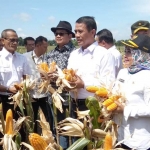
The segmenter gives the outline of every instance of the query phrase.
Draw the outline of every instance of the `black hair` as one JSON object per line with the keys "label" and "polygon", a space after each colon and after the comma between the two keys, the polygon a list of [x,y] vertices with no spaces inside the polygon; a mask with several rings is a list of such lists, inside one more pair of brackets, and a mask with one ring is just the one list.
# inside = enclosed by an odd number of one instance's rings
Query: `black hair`
{"label": "black hair", "polygon": [[48,42],[47,38],[43,37],[44,36],[40,36],[38,37],[37,37],[35,41],[35,45],[39,43],[42,43],[43,41]]}
{"label": "black hair", "polygon": [[24,40],[24,45],[27,45],[27,41],[30,40],[34,41],[36,40],[32,37],[26,37]]}
{"label": "black hair", "polygon": [[113,44],[113,36],[111,32],[112,31],[110,31],[107,29],[103,29],[96,34],[100,43],[101,42],[104,40],[106,43],[110,44]]}
{"label": "black hair", "polygon": [[1,34],[1,38],[6,38],[7,36],[7,32],[11,31],[12,32],[16,33],[17,34],[15,30],[11,29],[6,29],[4,30],[3,30]]}
{"label": "black hair", "polygon": [[94,29],[97,30],[97,27],[96,22],[94,18],[95,17],[87,16],[82,16],[84,17],[80,17],[76,22],[77,23],[84,23],[86,26],[88,31],[90,31]]}

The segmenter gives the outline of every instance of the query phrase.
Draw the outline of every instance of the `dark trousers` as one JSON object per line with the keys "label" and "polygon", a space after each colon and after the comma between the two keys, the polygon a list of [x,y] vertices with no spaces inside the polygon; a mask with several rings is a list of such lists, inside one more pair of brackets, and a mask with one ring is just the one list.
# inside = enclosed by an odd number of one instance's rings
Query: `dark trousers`
{"label": "dark trousers", "polygon": [[36,102],[32,102],[32,104],[34,115],[34,121],[35,123],[34,128],[34,132],[39,133],[37,132],[41,132],[40,130],[42,129],[38,128],[38,122],[35,120],[39,120],[38,115],[38,111],[40,107],[41,109],[42,110],[47,121],[48,123],[49,121],[49,123],[53,121],[53,118],[52,113],[50,107],[48,103],[48,97],[42,97],[44,98],[40,98],[36,99],[34,98],[32,99]]}
{"label": "dark trousers", "polygon": [[[85,99],[78,99],[76,100],[72,99],[72,101],[71,105],[72,103],[71,108],[71,117],[75,119],[77,118],[77,113],[76,112],[78,107],[79,112],[80,111],[84,111],[88,109],[85,104]],[[73,143],[80,138],[75,137],[73,138],[72,139]],[[83,150],[87,150],[87,146],[83,148]]]}

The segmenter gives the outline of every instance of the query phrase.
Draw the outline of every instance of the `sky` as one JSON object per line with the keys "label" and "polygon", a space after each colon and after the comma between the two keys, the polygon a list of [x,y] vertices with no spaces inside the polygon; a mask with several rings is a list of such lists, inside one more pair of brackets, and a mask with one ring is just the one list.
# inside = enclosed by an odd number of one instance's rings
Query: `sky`
{"label": "sky", "polygon": [[54,40],[54,35],[50,29],[57,26],[60,20],[62,21],[64,20],[70,22],[74,32],[75,24],[77,19],[83,16],[92,16],[95,18],[97,25],[97,32],[105,28],[112,32],[115,40],[122,40],[129,39],[131,34],[130,28],[133,23],[139,20],[145,20],[150,21],[150,0],[0,0],[0,33],[5,29],[9,28],[13,29],[17,31],[18,36],[24,38],[28,36],[31,36],[35,38],[41,35],[46,37],[49,40]]}

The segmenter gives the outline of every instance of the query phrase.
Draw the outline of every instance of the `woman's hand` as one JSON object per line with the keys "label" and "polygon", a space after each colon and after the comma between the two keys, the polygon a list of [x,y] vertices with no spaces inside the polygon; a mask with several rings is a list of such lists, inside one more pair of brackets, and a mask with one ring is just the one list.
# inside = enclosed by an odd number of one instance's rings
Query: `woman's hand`
{"label": "woman's hand", "polygon": [[8,89],[8,92],[16,94],[14,93],[17,93],[17,90],[14,86],[10,86]]}
{"label": "woman's hand", "polygon": [[118,109],[114,110],[114,113],[118,113],[119,112],[120,113],[124,111],[124,109],[125,105],[124,105],[118,101],[114,101],[114,103],[116,103],[118,107],[116,108]]}

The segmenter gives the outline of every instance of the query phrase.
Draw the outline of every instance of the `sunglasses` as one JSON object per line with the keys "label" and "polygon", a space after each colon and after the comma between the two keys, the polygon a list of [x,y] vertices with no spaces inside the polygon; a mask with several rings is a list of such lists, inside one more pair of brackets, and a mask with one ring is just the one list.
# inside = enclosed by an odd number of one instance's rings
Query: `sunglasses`
{"label": "sunglasses", "polygon": [[14,42],[19,43],[19,39],[15,39],[3,38],[5,39],[11,42],[12,43],[16,43]]}
{"label": "sunglasses", "polygon": [[67,34],[69,33],[60,33],[62,32],[58,33],[57,32],[53,34],[55,34],[55,36],[59,36],[57,35],[61,36],[65,36],[63,35]]}

